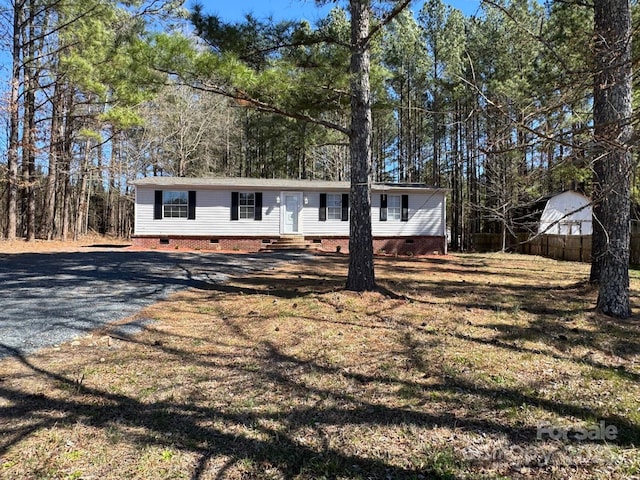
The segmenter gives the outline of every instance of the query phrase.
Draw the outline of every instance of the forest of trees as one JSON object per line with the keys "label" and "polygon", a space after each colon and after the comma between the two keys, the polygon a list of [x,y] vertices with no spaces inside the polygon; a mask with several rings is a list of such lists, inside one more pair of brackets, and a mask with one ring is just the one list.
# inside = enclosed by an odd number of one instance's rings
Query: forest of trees
{"label": "forest of trees", "polygon": [[[16,0],[3,6],[1,28],[7,75],[1,113],[6,132],[0,158],[0,230],[5,238],[73,238],[91,231],[120,236],[131,235],[133,202],[131,181],[142,176],[161,175],[190,176],[209,175],[348,180],[351,175],[348,126],[350,115],[348,5],[338,5],[315,26],[303,21],[277,22],[249,17],[243,23],[230,25],[197,7],[189,12],[179,2],[94,0]],[[396,15],[370,44],[374,180],[425,183],[450,189],[449,215],[452,249],[471,249],[475,232],[517,232],[531,226],[530,214],[544,196],[574,187],[591,195],[593,170],[594,11],[591,1],[486,0],[471,18],[440,0],[428,0]],[[637,198],[637,183],[633,174],[632,195]]]}

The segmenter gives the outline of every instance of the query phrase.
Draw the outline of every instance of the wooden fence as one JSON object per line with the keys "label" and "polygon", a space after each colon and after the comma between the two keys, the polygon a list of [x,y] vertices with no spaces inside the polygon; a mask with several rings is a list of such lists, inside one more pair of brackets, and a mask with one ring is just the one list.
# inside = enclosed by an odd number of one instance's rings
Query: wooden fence
{"label": "wooden fence", "polygon": [[[515,237],[508,237],[507,242],[507,250],[514,252],[535,255],[539,255],[560,260],[587,262],[591,262],[591,236],[547,235],[540,235],[530,239],[526,233]],[[497,251],[502,250],[502,234],[474,234],[474,249],[480,252]],[[640,233],[633,233],[631,236],[630,265],[640,265]]]}

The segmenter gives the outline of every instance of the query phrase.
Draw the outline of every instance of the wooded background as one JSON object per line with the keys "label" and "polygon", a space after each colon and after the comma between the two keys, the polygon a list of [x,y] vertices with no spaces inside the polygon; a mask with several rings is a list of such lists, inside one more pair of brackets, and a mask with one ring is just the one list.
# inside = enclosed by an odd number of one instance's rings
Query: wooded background
{"label": "wooded background", "polygon": [[[190,13],[177,2],[122,3],[110,0],[16,0],[2,9],[2,40],[10,70],[1,111],[6,131],[0,163],[0,228],[6,238],[73,238],[91,231],[124,237],[132,234],[132,179],[152,175],[197,176],[203,175],[345,180],[350,176],[348,138],[336,125],[349,124],[349,17],[339,6],[315,26],[304,22],[272,22],[249,17],[241,24],[229,25],[197,8]],[[573,187],[591,193],[593,130],[593,7],[589,1],[540,2],[523,0],[484,1],[476,15],[471,18],[437,0],[430,0],[398,15],[376,39],[372,51],[373,139],[374,181],[420,182],[451,189],[448,212],[452,249],[471,249],[475,233],[515,234],[535,227],[535,210],[542,210],[545,196]],[[634,200],[639,198],[633,173]]]}

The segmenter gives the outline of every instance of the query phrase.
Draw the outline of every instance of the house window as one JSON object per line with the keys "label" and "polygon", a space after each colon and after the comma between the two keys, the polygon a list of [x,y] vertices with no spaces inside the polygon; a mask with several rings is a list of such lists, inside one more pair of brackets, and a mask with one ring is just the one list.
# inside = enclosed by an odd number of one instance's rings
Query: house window
{"label": "house window", "polygon": [[249,193],[239,192],[239,219],[254,219],[255,205],[255,193]]}
{"label": "house window", "polygon": [[400,221],[401,217],[402,207],[401,196],[397,196],[389,195],[387,198],[387,219],[390,221]]}
{"label": "house window", "polygon": [[188,208],[189,204],[188,199],[188,191],[163,191],[162,199],[163,211],[163,218],[188,218]]}
{"label": "house window", "polygon": [[398,221],[407,222],[409,219],[409,195],[393,195],[381,194],[380,199],[380,222],[393,221]]}
{"label": "house window", "polygon": [[259,221],[262,220],[262,201],[263,199],[262,192],[231,192],[231,220],[236,221],[241,219],[245,220],[247,219]]}
{"label": "house window", "polygon": [[334,220],[349,221],[349,194],[332,194],[320,193],[319,216],[319,221]]}
{"label": "house window", "polygon": [[327,194],[327,219],[332,220],[342,220],[342,195],[338,194]]}
{"label": "house window", "polygon": [[154,193],[154,204],[153,217],[156,221],[165,218],[185,218],[191,220],[195,220],[196,216],[196,191],[168,191],[156,190]]}

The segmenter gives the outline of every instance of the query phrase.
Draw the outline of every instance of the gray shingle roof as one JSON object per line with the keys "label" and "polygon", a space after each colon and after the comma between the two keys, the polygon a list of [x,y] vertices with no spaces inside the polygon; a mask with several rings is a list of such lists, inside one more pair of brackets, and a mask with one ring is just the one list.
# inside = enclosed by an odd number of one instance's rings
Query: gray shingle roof
{"label": "gray shingle roof", "polygon": [[[258,188],[268,190],[324,190],[328,191],[335,190],[349,190],[351,182],[340,181],[299,180],[285,179],[262,179],[242,177],[203,177],[199,178],[183,177],[163,177],[157,176],[138,179],[131,183],[136,186],[149,186],[181,188],[212,188],[216,189],[229,188]],[[422,184],[411,183],[375,183],[371,186],[373,191],[410,190],[447,190]]]}

